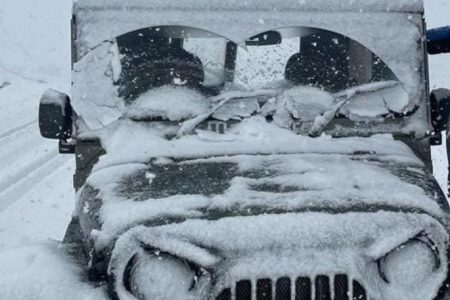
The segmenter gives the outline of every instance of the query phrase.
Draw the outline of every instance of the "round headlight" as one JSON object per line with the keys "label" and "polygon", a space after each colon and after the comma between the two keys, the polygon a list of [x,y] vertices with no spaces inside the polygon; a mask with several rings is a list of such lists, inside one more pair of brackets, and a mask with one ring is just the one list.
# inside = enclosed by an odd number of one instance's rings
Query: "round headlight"
{"label": "round headlight", "polygon": [[142,300],[152,300],[157,299],[166,300],[185,300],[191,298],[191,291],[195,284],[196,276],[194,271],[190,268],[188,264],[170,255],[162,254],[143,253],[134,258],[134,263],[129,274],[129,287],[134,296]]}
{"label": "round headlight", "polygon": [[439,267],[439,256],[435,247],[426,240],[418,238],[406,243],[390,252],[378,262],[380,274],[386,282],[407,287],[411,287],[421,283]]}

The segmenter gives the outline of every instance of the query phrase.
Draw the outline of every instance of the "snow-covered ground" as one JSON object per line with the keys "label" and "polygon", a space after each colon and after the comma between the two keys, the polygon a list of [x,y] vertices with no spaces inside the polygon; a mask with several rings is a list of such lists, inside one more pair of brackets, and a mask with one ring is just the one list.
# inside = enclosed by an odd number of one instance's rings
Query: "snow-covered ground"
{"label": "snow-covered ground", "polygon": [[[0,178],[0,264],[2,271],[0,275],[0,299],[61,299],[62,294],[68,299],[103,299],[103,290],[93,288],[78,279],[79,271],[69,260],[58,243],[63,237],[74,207],[74,192],[72,186],[72,175],[74,171],[74,159],[72,155],[67,156],[59,155],[56,141],[46,140],[40,137],[37,120],[38,100],[48,84],[25,79],[0,70],[0,110],[1,127],[0,132],[0,163],[1,167]],[[29,287],[23,290],[24,284]]]}
{"label": "snow-covered ground", "polygon": [[57,143],[40,137],[37,121],[37,108],[38,100],[46,86],[42,84],[0,73],[0,81],[11,83],[0,90],[0,119],[3,125],[0,129],[0,162],[2,169],[0,177],[0,250],[20,244],[23,239],[40,240],[51,238],[61,239],[65,225],[68,222],[73,204],[73,192],[71,186],[71,174],[74,168],[73,157],[58,155]]}
{"label": "snow-covered ground", "polygon": [[[0,4],[0,196],[0,287],[10,286],[14,289],[0,288],[0,299],[36,299],[41,296],[45,299],[60,299],[62,291],[73,291],[72,295],[64,295],[69,299],[102,299],[102,291],[76,280],[77,271],[63,255],[57,244],[48,240],[61,240],[74,207],[74,194],[72,186],[72,175],[74,171],[74,158],[70,155],[66,156],[57,154],[57,142],[40,138],[37,122],[37,110],[38,100],[45,88],[54,87],[67,92],[70,87],[69,21],[70,13],[70,1],[52,0],[28,0],[24,1],[2,0]],[[430,58],[431,88],[450,87],[450,55],[442,55]],[[449,1],[439,0],[428,0],[427,6],[429,28],[447,24],[450,7]],[[443,188],[446,188],[446,157],[444,147],[435,147],[433,152],[436,175]],[[21,283],[31,284],[31,288],[23,291]],[[46,288],[52,283],[60,288],[55,290]]]}

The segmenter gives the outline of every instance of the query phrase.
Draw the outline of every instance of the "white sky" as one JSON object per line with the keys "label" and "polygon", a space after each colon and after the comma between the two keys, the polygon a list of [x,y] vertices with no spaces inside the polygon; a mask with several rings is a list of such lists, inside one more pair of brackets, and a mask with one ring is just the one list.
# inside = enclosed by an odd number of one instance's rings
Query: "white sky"
{"label": "white sky", "polygon": [[[0,73],[3,67],[32,78],[47,80],[61,89],[66,90],[70,88],[70,44],[70,28],[71,0],[0,0]],[[425,0],[428,26],[430,28],[439,26],[450,25],[450,0]],[[450,56],[448,56],[449,65],[450,67]]]}

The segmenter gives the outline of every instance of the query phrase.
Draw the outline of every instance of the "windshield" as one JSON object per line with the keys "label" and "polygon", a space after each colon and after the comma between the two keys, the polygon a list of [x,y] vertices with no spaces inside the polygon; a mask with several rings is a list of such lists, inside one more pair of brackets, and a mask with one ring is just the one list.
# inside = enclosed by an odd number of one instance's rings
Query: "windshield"
{"label": "windshield", "polygon": [[397,118],[407,114],[409,96],[398,79],[386,64],[375,54],[357,42],[340,34],[314,28],[298,27],[273,30],[256,35],[240,45],[207,31],[179,26],[162,26],[137,30],[100,45],[78,63],[74,69],[74,107],[90,128],[100,128],[125,115],[132,119],[140,121],[162,120],[183,122],[181,133],[191,132],[198,127],[223,132],[235,123],[254,115],[260,115],[279,126],[314,135],[320,134],[327,125],[338,119],[350,120],[350,128],[365,122],[379,122],[387,118]]}

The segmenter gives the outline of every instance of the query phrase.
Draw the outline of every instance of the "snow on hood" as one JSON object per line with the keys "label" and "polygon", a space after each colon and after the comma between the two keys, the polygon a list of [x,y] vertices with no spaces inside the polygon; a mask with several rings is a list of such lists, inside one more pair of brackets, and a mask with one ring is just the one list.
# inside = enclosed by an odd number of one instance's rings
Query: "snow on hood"
{"label": "snow on hood", "polygon": [[[139,122],[123,119],[106,128],[89,134],[99,137],[107,153],[100,158],[86,184],[79,192],[77,205],[81,225],[86,217],[97,222],[91,236],[97,251],[110,247],[116,242],[109,270],[120,279],[124,265],[142,242],[188,259],[203,266],[227,270],[224,279],[231,282],[246,274],[257,276],[268,274],[275,276],[289,270],[310,275],[320,272],[347,272],[367,283],[373,293],[384,293],[387,299],[424,299],[434,292],[445,275],[444,267],[427,279],[426,288],[401,294],[394,288],[380,286],[368,265],[416,235],[424,231],[434,238],[442,250],[447,248],[447,235],[441,222],[445,224],[445,214],[440,206],[433,179],[424,165],[403,142],[397,141],[390,135],[376,135],[371,137],[334,138],[324,135],[318,138],[305,137],[267,122],[263,117],[255,116],[244,120],[224,134],[200,130],[195,134],[172,139],[180,126],[165,122]],[[131,138],[134,143],[123,143]],[[275,255],[277,263],[271,263]]]}
{"label": "snow on hood", "polygon": [[[149,228],[143,226],[135,227],[120,237],[113,252],[109,272],[113,273],[120,283],[125,266],[134,254],[142,250],[142,243],[183,258],[207,269],[220,272],[217,287],[226,286],[243,279],[256,278],[278,278],[286,276],[293,278],[300,276],[312,277],[325,274],[346,274],[362,282],[370,295],[382,299],[417,300],[430,299],[439,287],[446,275],[447,268],[445,263],[419,286],[407,290],[403,287],[385,284],[380,277],[376,265],[377,260],[394,250],[420,233],[425,233],[431,236],[439,251],[441,261],[446,261],[446,251],[448,236],[443,226],[430,216],[419,214],[401,214],[390,212],[378,212],[373,214],[361,213],[335,214],[311,213],[224,218],[217,220],[188,220],[182,223]],[[117,292],[126,294],[121,286],[116,285]]]}
{"label": "snow on hood", "polygon": [[[444,215],[438,203],[438,196],[429,185],[431,180],[423,164],[406,145],[387,135],[381,135],[368,138],[347,138],[335,139],[325,136],[315,139],[301,136],[267,123],[259,118],[252,118],[243,122],[230,133],[222,135],[209,132],[170,140],[160,136],[161,130],[152,129],[153,123],[133,122],[126,126],[119,126],[101,139],[108,154],[101,157],[87,182],[87,186],[78,195],[81,200],[95,196],[82,194],[98,191],[97,197],[104,200],[100,211],[100,231],[96,232],[99,248],[103,247],[127,229],[140,223],[158,219],[172,219],[203,218],[215,211],[240,214],[246,211],[250,214],[279,211],[301,211],[311,209],[328,211],[357,210],[367,211],[394,208],[428,213],[440,218]],[[78,202],[79,208],[89,212],[89,203]],[[124,138],[133,139],[134,143],[124,143]]]}

